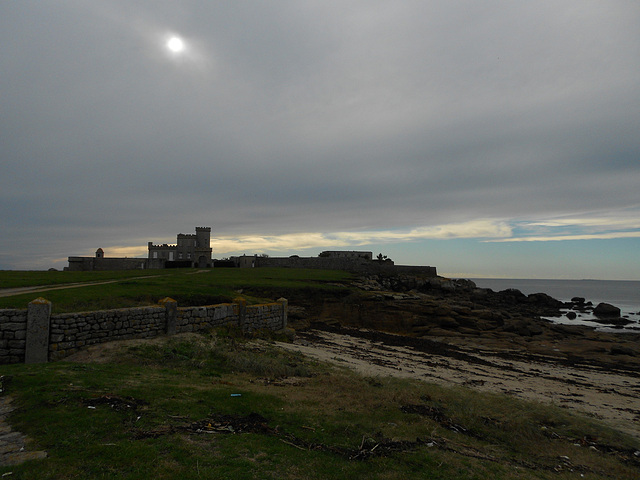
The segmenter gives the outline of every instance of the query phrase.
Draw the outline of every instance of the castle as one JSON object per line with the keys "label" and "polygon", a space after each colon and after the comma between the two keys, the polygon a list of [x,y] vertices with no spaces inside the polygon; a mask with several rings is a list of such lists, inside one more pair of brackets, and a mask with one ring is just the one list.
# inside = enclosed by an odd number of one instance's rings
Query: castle
{"label": "castle", "polygon": [[165,264],[166,269],[166,262],[173,262],[173,266],[206,268],[212,266],[212,249],[210,246],[210,227],[195,227],[196,234],[177,234],[177,244],[173,245],[164,244],[155,245],[151,242],[148,243],[148,260],[153,262],[158,261]]}
{"label": "castle", "polygon": [[375,260],[371,251],[324,251],[316,257],[302,257],[295,255],[287,257],[271,257],[264,255],[240,256],[232,257],[227,260],[216,261],[212,260],[212,249],[210,245],[211,227],[195,227],[195,234],[178,234],[176,244],[154,244],[148,241],[148,258],[127,258],[105,257],[103,249],[99,247],[94,257],[68,257],[69,266],[65,270],[74,271],[123,270],[140,269],[193,268],[227,267],[242,268],[278,267],[283,268],[306,268],[344,270],[365,273],[395,273],[418,274],[437,277],[436,267],[424,266],[411,266],[395,265],[393,261],[380,255]]}
{"label": "castle", "polygon": [[148,258],[133,258],[105,257],[103,249],[98,248],[94,257],[84,257],[72,256],[68,257],[69,265],[66,270],[73,271],[90,271],[113,270],[180,268],[207,268],[212,266],[212,249],[210,245],[210,227],[195,227],[196,234],[178,234],[176,244],[166,244],[154,245],[152,241],[148,243]]}

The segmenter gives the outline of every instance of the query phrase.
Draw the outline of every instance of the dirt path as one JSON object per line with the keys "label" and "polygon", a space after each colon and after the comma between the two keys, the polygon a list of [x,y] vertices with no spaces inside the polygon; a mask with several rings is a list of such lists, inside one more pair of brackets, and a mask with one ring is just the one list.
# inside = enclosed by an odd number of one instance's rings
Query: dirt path
{"label": "dirt path", "polygon": [[82,287],[100,285],[115,283],[127,280],[134,280],[144,278],[153,278],[164,275],[152,275],[150,276],[145,276],[110,280],[98,282],[92,282],[72,283],[56,285],[47,285],[23,287],[0,289],[0,297],[6,297],[30,293],[39,293],[48,291]]}
{"label": "dirt path", "polygon": [[10,397],[4,395],[0,395],[0,466],[4,466],[17,465],[26,461],[30,460],[46,458],[47,453],[42,451],[25,451],[25,445],[28,439],[24,434],[12,430],[11,426],[6,422],[6,418],[13,410]]}
{"label": "dirt path", "polygon": [[[497,352],[471,347],[464,347],[374,332],[352,331],[348,334],[314,330],[299,333],[293,344],[279,343],[282,348],[298,351],[312,357],[347,367],[369,376],[392,376],[418,379],[438,384],[465,386],[479,391],[505,393],[523,399],[551,403],[598,418],[615,428],[640,438],[640,373],[629,370],[614,370],[595,364],[571,365],[559,358],[524,354],[520,352]],[[401,345],[407,340],[412,345]]]}

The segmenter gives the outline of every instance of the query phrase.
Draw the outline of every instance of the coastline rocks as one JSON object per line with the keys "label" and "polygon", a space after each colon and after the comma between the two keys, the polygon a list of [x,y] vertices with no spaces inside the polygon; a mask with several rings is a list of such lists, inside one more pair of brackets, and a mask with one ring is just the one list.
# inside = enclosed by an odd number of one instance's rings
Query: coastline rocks
{"label": "coastline rocks", "polygon": [[[365,331],[381,331],[411,338],[442,341],[454,345],[473,345],[514,355],[529,353],[559,360],[554,361],[575,363],[579,357],[607,368],[639,370],[640,362],[640,324],[637,316],[630,320],[614,316],[600,319],[600,324],[608,328],[594,328],[595,324],[584,324],[598,318],[592,315],[584,316],[583,311],[593,312],[592,304],[577,297],[568,302],[556,302],[546,294],[527,295],[515,290],[497,292],[490,289],[479,288],[472,283],[456,282],[441,278],[429,279],[400,275],[395,278],[381,275],[370,275],[355,278],[348,293],[323,291],[321,295],[307,291],[287,292],[287,297],[295,298],[300,311],[293,311],[289,317],[293,328],[317,328],[326,329],[353,328]],[[634,328],[626,327],[624,335],[618,334],[615,329],[623,329],[619,322],[632,323]],[[562,317],[570,321],[555,323],[550,317]],[[584,322],[570,319],[584,317]]]}
{"label": "coastline rocks", "polygon": [[599,303],[593,311],[594,315],[601,318],[616,317],[620,317],[621,312],[619,308],[607,303]]}
{"label": "coastline rocks", "polygon": [[633,323],[631,320],[625,318],[619,317],[607,317],[605,318],[596,318],[591,321],[595,321],[594,322],[606,325],[613,325],[617,327],[621,327],[628,324]]}
{"label": "coastline rocks", "polygon": [[524,337],[529,337],[539,335],[541,335],[543,332],[541,325],[528,319],[521,318],[514,322],[504,326],[502,330],[505,332],[512,332]]}
{"label": "coastline rocks", "polygon": [[[348,298],[336,298],[331,301],[325,301],[320,315],[326,323],[329,319],[349,326],[379,329],[393,332],[408,333],[416,336],[435,335],[437,331],[447,331],[459,334],[500,336],[504,333],[508,336],[515,335],[526,338],[563,335],[564,331],[552,329],[551,317],[564,317],[569,320],[576,320],[582,313],[594,311],[592,304],[582,297],[573,297],[570,302],[563,302],[543,293],[534,293],[527,295],[516,289],[508,289],[497,292],[487,288],[478,288],[474,282],[466,280],[453,280],[441,277],[423,278],[407,275],[388,275],[378,274],[359,277],[353,285],[366,293],[363,297],[357,294]],[[634,322],[620,316],[620,308],[604,303],[599,305],[590,321],[594,321],[611,328],[620,328]],[[581,329],[592,328],[578,325]]]}

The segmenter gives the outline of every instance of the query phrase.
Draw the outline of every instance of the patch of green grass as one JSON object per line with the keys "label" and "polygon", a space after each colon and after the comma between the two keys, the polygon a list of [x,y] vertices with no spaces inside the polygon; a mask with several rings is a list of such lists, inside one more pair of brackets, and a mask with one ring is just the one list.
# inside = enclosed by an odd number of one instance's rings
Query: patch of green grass
{"label": "patch of green grass", "polygon": [[[14,428],[31,436],[29,448],[47,450],[49,458],[11,467],[0,467],[0,474],[13,472],[13,478],[63,479],[88,478],[162,479],[166,478],[409,479],[636,479],[640,468],[632,453],[639,443],[592,420],[577,417],[553,406],[521,401],[509,397],[386,377],[363,377],[278,348],[268,340],[246,339],[233,330],[221,330],[204,335],[186,334],[121,347],[109,363],[60,363],[3,366],[3,375],[13,376],[6,389],[18,408],[9,418]],[[241,419],[254,414],[264,419],[264,429],[241,433],[203,433],[191,425],[223,418]],[[597,438],[597,450],[575,445],[579,438]],[[115,397],[130,405],[108,403]],[[351,457],[365,451],[359,460]]]}
{"label": "patch of green grass", "polygon": [[61,285],[73,283],[105,281],[117,279],[123,279],[136,277],[153,276],[165,272],[161,270],[139,270],[117,271],[78,272],[68,271],[31,271],[9,270],[0,270],[0,288],[7,288],[28,287],[48,285]]}
{"label": "patch of green grass", "polygon": [[192,269],[100,272],[0,272],[0,283],[2,287],[17,286],[50,285],[83,281],[87,282],[116,281],[112,283],[69,288],[0,298],[0,308],[26,308],[29,302],[40,295],[53,303],[53,313],[60,313],[143,306],[156,304],[161,298],[170,297],[176,299],[181,306],[195,306],[229,302],[241,295],[250,303],[259,303],[303,289],[312,289],[321,293],[330,290],[347,290],[335,282],[346,282],[351,276],[347,272],[310,269],[221,269],[202,270],[202,272]]}

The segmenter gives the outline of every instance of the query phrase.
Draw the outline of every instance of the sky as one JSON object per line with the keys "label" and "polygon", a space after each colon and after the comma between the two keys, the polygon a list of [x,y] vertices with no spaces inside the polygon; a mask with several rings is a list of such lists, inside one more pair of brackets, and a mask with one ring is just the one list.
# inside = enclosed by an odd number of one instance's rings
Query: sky
{"label": "sky", "polygon": [[69,255],[92,256],[100,246],[107,256],[147,257],[147,242],[175,243],[177,233],[194,233],[195,226],[211,226],[213,258],[250,254],[317,256],[323,250],[362,250],[385,254],[398,264],[435,265],[441,275],[463,277],[640,279],[640,2],[633,0],[539,0],[535,2],[448,0],[252,0],[228,2],[208,0],[22,0],[0,2],[0,269],[63,269]]}

